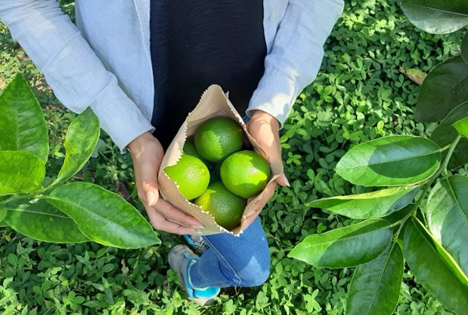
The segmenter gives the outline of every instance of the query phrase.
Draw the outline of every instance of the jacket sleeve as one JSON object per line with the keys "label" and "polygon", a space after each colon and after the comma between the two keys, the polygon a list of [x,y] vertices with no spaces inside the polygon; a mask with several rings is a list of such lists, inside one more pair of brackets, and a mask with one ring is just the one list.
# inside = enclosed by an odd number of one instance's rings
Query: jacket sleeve
{"label": "jacket sleeve", "polygon": [[323,46],[335,23],[341,15],[343,8],[343,0],[289,0],[285,14],[280,24],[272,46],[265,60],[265,72],[250,101],[247,113],[250,117],[253,110],[262,110],[277,118],[282,125],[286,119],[296,99],[302,90],[315,79],[318,72],[324,55]]}
{"label": "jacket sleeve", "polygon": [[66,14],[62,12],[56,0],[0,0],[0,18],[9,28],[13,37],[20,43],[22,47],[41,71],[57,97],[65,106],[77,113],[82,113],[89,105],[100,119],[102,129],[108,133],[116,145],[123,151],[129,142],[141,134],[154,129],[148,120],[141,112],[137,106],[123,91],[118,84],[117,78],[107,70]]}

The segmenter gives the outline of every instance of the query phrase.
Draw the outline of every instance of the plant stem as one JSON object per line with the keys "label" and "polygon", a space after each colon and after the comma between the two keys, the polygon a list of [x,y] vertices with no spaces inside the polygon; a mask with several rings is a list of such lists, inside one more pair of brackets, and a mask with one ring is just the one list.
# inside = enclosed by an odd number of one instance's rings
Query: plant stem
{"label": "plant stem", "polygon": [[444,147],[440,149],[440,153],[441,152],[445,151],[451,147],[451,144],[450,144],[448,145],[447,145]]}
{"label": "plant stem", "polygon": [[440,171],[438,175],[444,170],[446,169],[450,159],[455,149],[461,138],[461,137],[459,134],[457,137],[451,145],[448,152],[446,157],[444,161]]}
{"label": "plant stem", "polygon": [[8,203],[19,200],[26,199],[30,198],[34,196],[33,194],[27,194],[25,195],[14,195],[7,199],[0,202],[0,204],[4,204],[6,205]]}
{"label": "plant stem", "polygon": [[[419,207],[423,199],[423,198],[431,187],[431,185],[434,181],[444,171],[446,171],[447,166],[450,160],[455,148],[462,137],[459,134],[456,139],[452,142],[450,146],[446,156],[442,164],[439,168],[435,174],[430,177],[424,186],[424,190],[423,191],[414,205],[412,210],[400,221],[400,226],[398,230],[395,235],[396,239],[398,237],[401,230],[405,223],[415,212]],[[446,148],[442,149],[445,150]]]}

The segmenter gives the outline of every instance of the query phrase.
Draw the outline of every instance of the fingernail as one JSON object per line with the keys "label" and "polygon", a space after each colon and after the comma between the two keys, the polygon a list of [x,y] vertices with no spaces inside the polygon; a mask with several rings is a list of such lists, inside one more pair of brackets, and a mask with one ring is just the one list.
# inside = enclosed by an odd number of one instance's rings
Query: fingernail
{"label": "fingernail", "polygon": [[190,226],[191,228],[198,229],[203,229],[206,227],[202,226],[192,225],[194,226]]}
{"label": "fingernail", "polygon": [[198,230],[196,233],[198,235],[204,235],[203,232]]}
{"label": "fingernail", "polygon": [[151,191],[147,193],[147,197],[148,203],[150,206],[154,205],[155,201],[155,196],[154,192]]}
{"label": "fingernail", "polygon": [[288,188],[289,186],[290,188],[290,184],[287,178],[284,173],[281,175],[281,177],[285,182]]}

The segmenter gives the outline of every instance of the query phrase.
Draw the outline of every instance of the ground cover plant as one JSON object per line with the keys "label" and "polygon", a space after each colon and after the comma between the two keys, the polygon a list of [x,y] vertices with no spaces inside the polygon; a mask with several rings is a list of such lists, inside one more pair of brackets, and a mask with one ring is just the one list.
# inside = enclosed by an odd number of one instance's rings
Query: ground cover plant
{"label": "ground cover plant", "polygon": [[[350,268],[338,269],[316,268],[286,255],[310,234],[322,233],[352,224],[355,220],[309,207],[307,203],[323,198],[370,192],[370,188],[348,183],[334,171],[336,164],[352,146],[392,134],[430,137],[438,123],[416,123],[414,113],[419,87],[412,79],[417,71],[427,73],[439,63],[458,54],[464,30],[447,35],[433,35],[417,29],[407,20],[396,1],[346,1],[345,10],[326,45],[326,56],[316,81],[303,91],[281,133],[285,170],[292,187],[279,188],[275,197],[261,213],[272,255],[271,275],[266,284],[259,288],[224,290],[214,306],[200,308],[184,300],[175,274],[168,270],[166,259],[170,247],[182,241],[179,236],[157,233],[162,243],[136,250],[123,250],[88,242],[74,245],[60,245],[35,241],[7,227],[0,229],[0,313],[5,314],[324,314],[345,314],[349,287],[354,270]],[[75,115],[65,110],[53,96],[42,77],[21,50],[11,39],[5,27],[0,24],[0,90],[13,79],[17,72],[22,72],[38,98],[45,113],[50,146],[46,176],[59,173],[65,156],[63,145],[67,128]],[[138,204],[129,154],[121,155],[106,135],[102,134],[89,162],[71,180],[92,182],[124,196],[143,213],[144,209]],[[397,304],[393,314],[452,314],[434,296],[415,281],[412,271],[405,266]],[[447,172],[453,175],[467,175],[467,169],[465,165]],[[73,1],[63,1],[67,12],[72,12]]]}

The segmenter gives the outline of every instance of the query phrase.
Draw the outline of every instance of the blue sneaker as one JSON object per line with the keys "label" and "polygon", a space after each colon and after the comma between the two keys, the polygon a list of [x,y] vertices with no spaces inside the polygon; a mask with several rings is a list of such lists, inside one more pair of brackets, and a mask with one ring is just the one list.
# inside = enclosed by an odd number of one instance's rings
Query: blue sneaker
{"label": "blue sneaker", "polygon": [[190,267],[200,259],[185,245],[177,245],[171,249],[168,259],[171,268],[178,274],[180,283],[184,288],[187,293],[189,299],[200,305],[208,305],[213,303],[215,297],[220,293],[220,288],[218,287],[194,288],[191,283],[189,276],[188,278]]}
{"label": "blue sneaker", "polygon": [[208,249],[210,247],[209,246],[202,237],[203,236],[197,235],[191,235],[185,234],[184,237],[187,243],[199,253],[200,255],[204,253],[204,251]]}

